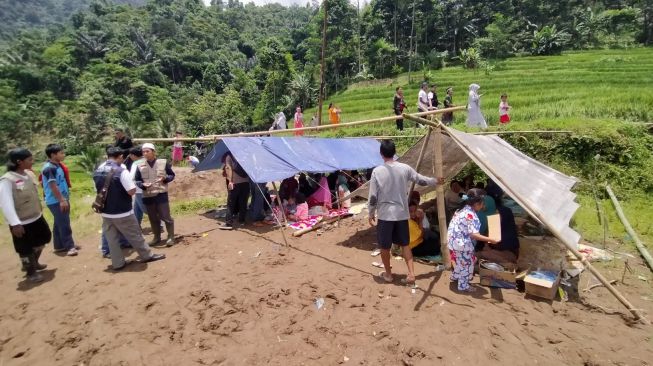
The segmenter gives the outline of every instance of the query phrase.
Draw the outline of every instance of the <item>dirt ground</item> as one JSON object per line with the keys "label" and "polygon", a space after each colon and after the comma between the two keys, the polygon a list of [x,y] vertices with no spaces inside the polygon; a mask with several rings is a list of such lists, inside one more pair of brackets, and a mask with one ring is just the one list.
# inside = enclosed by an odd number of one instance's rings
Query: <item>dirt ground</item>
{"label": "dirt ground", "polygon": [[[451,289],[448,272],[434,272],[434,267],[416,263],[418,289],[414,292],[396,282],[385,284],[374,277],[380,270],[371,266],[375,235],[361,216],[342,220],[340,227],[298,238],[287,237],[292,248],[286,249],[279,231],[247,228],[230,232],[215,230],[220,222],[200,215],[177,219],[179,235],[200,234],[185,237],[178,246],[156,249],[169,257],[165,260],[148,264],[133,264],[118,274],[107,270],[109,261],[98,256],[97,235],[80,240],[84,246],[78,257],[58,257],[47,248],[43,262],[49,266],[43,273],[48,280],[36,286],[24,282],[16,255],[5,245],[0,252],[0,365],[437,365],[648,365],[653,363],[653,327],[630,323],[623,309],[604,288],[598,287],[569,302],[535,300],[515,290],[480,288],[475,295],[458,294]],[[641,281],[638,276],[651,280],[650,272],[635,259],[629,260],[634,271],[618,287],[635,306],[653,315],[653,293],[650,282]],[[620,279],[623,266],[619,264],[602,265],[609,279]],[[392,260],[397,279],[406,273],[404,262]],[[589,274],[584,272],[578,286],[585,289]],[[323,309],[316,309],[315,298],[324,298]]]}
{"label": "dirt ground", "polygon": [[221,170],[216,170],[193,173],[191,168],[183,167],[173,167],[176,175],[174,182],[170,184],[169,191],[170,198],[173,200],[180,200],[178,199],[188,200],[206,197],[214,197],[226,195],[226,184],[224,179],[221,174]]}

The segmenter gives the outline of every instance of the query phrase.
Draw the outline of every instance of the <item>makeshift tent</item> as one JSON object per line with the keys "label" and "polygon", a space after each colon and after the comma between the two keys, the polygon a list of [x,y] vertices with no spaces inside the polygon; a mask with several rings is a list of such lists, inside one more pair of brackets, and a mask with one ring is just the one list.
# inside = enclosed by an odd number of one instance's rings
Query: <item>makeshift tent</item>
{"label": "makeshift tent", "polygon": [[313,173],[372,168],[383,163],[379,151],[379,142],[373,139],[344,139],[322,138],[286,137],[230,137],[219,141],[208,155],[198,166],[195,171],[201,171],[222,168],[222,156],[229,150],[249,176],[252,181],[259,183],[278,181],[302,172],[309,172]]}
{"label": "makeshift tent", "polygon": [[[570,190],[578,180],[559,172],[529,157],[495,135],[473,135],[444,127],[443,139],[443,164],[444,178],[450,180],[460,172],[469,161],[473,161],[511,197],[534,218],[541,217],[544,224],[551,229],[556,229],[563,234],[564,238],[576,244],[581,236],[569,227],[569,221],[579,206],[574,200],[576,195]],[[425,136],[404,154],[399,161],[415,167]],[[434,154],[426,153],[417,172],[429,176],[434,176]],[[368,193],[366,185],[353,192],[354,195],[366,197]],[[431,152],[435,143],[431,137],[425,151]],[[434,187],[415,187],[422,193],[432,191]]]}

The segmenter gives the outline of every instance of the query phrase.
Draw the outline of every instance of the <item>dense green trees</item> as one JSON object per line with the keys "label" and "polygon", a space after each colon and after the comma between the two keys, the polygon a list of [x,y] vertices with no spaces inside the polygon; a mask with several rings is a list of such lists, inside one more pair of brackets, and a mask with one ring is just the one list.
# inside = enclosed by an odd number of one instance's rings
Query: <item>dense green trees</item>
{"label": "dense green trees", "polygon": [[[0,58],[0,152],[15,144],[41,144],[45,138],[62,140],[72,152],[94,143],[118,126],[140,136],[169,136],[178,128],[190,135],[232,132],[268,127],[274,113],[283,110],[290,114],[296,104],[306,107],[314,105],[318,94],[323,10],[315,0],[304,6],[283,7],[279,5],[256,6],[235,0],[213,1],[207,8],[201,0],[7,0],[1,5]],[[438,68],[447,63],[459,63],[476,68],[488,60],[526,54],[549,55],[568,49],[630,46],[638,43],[651,44],[653,33],[653,0],[620,0],[551,2],[543,0],[499,0],[489,1],[455,0],[373,0],[361,8],[348,0],[327,0],[326,93],[338,92],[353,81],[391,76],[410,69]]]}

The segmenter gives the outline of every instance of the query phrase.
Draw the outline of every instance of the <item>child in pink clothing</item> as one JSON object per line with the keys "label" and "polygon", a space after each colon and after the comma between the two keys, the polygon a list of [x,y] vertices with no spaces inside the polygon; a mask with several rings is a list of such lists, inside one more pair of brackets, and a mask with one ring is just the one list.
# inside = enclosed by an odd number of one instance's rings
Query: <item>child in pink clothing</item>
{"label": "child in pink clothing", "polygon": [[503,125],[508,124],[510,121],[510,117],[508,113],[511,107],[509,105],[507,99],[508,95],[504,93],[504,94],[501,95],[501,100],[499,108],[500,118],[500,124]]}
{"label": "child in pink clothing", "polygon": [[288,213],[288,219],[292,221],[300,221],[308,219],[308,205],[306,202],[305,196],[301,193],[298,192],[294,198],[295,204],[296,204],[294,213]]}

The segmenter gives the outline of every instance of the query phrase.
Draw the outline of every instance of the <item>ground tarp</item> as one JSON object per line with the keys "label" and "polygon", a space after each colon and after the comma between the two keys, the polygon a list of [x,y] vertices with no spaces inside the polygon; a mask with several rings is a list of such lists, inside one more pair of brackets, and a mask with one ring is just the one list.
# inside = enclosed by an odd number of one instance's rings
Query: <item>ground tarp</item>
{"label": "ground tarp", "polygon": [[[449,181],[460,172],[471,159],[512,198],[534,218],[540,217],[543,224],[552,229],[556,229],[561,235],[560,239],[574,243],[578,242],[580,235],[569,227],[569,221],[579,206],[574,200],[576,196],[570,189],[574,186],[577,180],[553,169],[529,157],[513,147],[496,135],[473,135],[445,127],[442,136],[444,178]],[[434,160],[435,134],[429,140],[418,173],[434,177]],[[398,160],[411,166],[416,166],[425,136],[421,139]],[[351,195],[368,197],[367,184],[355,191]],[[434,187],[415,187],[422,193],[432,191]]]}
{"label": "ground tarp", "polygon": [[345,139],[290,137],[234,137],[221,139],[194,171],[201,171],[222,168],[222,156],[229,150],[254,182],[263,183],[274,181],[278,181],[302,172],[309,172],[313,173],[372,168],[383,163],[379,151],[379,142],[373,139]]}

